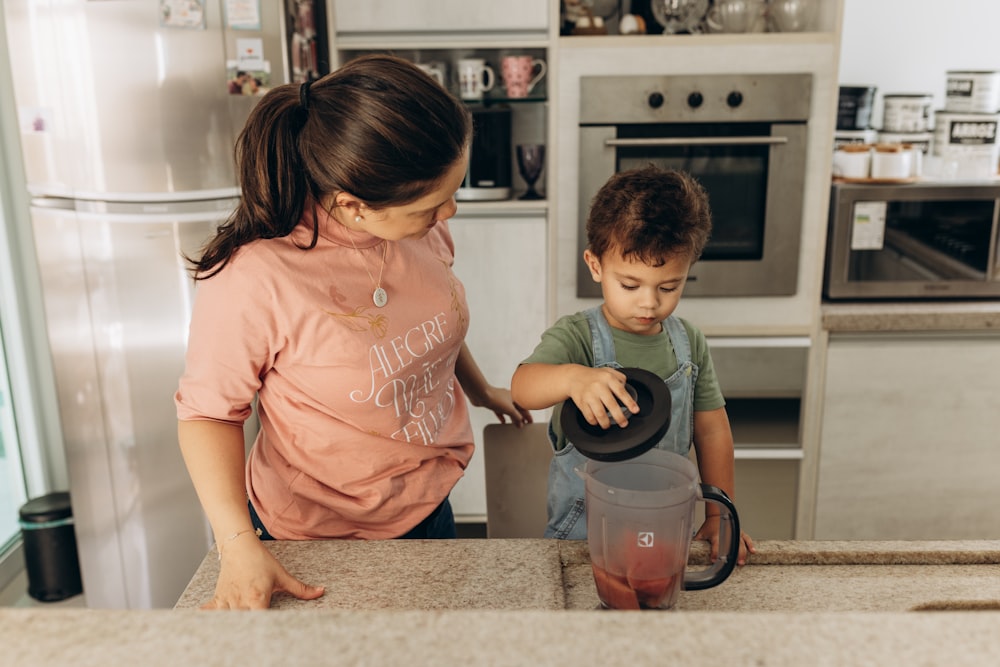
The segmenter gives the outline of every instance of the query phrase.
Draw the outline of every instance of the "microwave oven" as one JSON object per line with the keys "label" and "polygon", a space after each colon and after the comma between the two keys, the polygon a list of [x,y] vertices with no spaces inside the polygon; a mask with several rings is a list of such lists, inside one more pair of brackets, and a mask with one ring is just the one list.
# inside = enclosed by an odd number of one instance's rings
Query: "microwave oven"
{"label": "microwave oven", "polygon": [[906,184],[875,184],[833,183],[831,192],[824,286],[824,297],[829,300],[883,300],[1000,298],[1000,259],[998,255],[998,210],[1000,206],[1000,181],[972,182],[943,181]]}

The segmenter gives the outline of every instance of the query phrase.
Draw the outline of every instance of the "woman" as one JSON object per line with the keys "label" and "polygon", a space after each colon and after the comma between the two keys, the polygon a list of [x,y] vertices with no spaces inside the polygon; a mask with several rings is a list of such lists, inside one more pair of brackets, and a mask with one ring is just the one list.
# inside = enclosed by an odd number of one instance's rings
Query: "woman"
{"label": "woman", "polygon": [[[456,213],[455,194],[466,174],[472,122],[465,108],[418,68],[396,57],[374,55],[355,59],[319,81],[277,86],[260,99],[237,142],[236,155],[243,196],[239,208],[192,263],[198,288],[190,332],[187,365],[176,395],[180,448],[215,536],[222,564],[214,598],[205,608],[266,608],[275,590],[312,600],[323,592],[292,577],[257,539],[424,538],[455,537],[455,524],[447,496],[473,455],[473,439],[464,398],[520,425],[531,417],[512,402],[509,391],[488,385],[463,341],[469,322],[463,287],[451,270],[454,247],[445,221]],[[243,427],[256,397],[261,429],[244,465]]]}

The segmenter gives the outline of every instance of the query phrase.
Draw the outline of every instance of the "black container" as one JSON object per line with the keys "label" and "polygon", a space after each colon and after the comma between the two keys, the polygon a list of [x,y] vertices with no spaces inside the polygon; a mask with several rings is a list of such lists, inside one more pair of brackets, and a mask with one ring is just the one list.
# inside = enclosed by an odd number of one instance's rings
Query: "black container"
{"label": "black container", "polygon": [[872,111],[877,88],[873,86],[840,86],[839,90],[837,120],[836,125],[836,130],[865,130],[870,128]]}
{"label": "black container", "polygon": [[19,513],[27,575],[29,584],[28,592],[31,597],[42,602],[56,602],[79,594],[83,591],[69,492],[55,492],[29,501],[20,508]]}
{"label": "black container", "polygon": [[469,165],[465,180],[456,194],[456,199],[462,201],[481,201],[504,200],[511,198],[512,164],[512,146],[511,142],[512,114],[509,106],[475,106],[470,108],[473,119],[474,133],[470,150]]}

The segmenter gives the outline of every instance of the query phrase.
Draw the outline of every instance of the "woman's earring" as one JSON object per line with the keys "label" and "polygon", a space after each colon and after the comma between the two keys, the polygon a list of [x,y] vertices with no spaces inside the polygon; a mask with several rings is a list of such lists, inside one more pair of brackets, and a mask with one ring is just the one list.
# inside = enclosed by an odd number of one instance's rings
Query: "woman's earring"
{"label": "woman's earring", "polygon": [[362,217],[359,215],[357,215],[354,219],[355,222],[358,223],[362,222]]}

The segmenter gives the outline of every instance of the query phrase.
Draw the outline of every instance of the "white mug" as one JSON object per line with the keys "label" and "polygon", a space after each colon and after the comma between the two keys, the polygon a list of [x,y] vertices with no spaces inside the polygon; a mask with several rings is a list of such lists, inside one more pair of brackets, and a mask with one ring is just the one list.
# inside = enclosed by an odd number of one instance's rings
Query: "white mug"
{"label": "white mug", "polygon": [[439,85],[444,86],[446,85],[446,67],[444,63],[436,62],[430,63],[416,63],[418,67],[434,79]]}
{"label": "white mug", "polygon": [[481,58],[465,58],[458,61],[458,70],[460,97],[467,100],[477,100],[482,98],[484,93],[493,89],[496,79],[494,70]]}
{"label": "white mug", "polygon": [[832,176],[840,178],[857,179],[866,179],[870,177],[871,147],[864,144],[854,144],[837,148],[833,154]]}
{"label": "white mug", "polygon": [[912,167],[913,153],[911,148],[896,144],[882,144],[876,145],[871,164],[871,177],[877,179],[885,179],[900,180],[910,178],[912,174]]}

